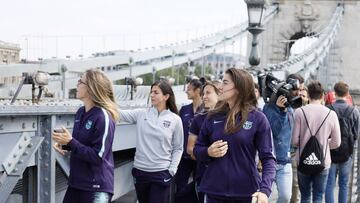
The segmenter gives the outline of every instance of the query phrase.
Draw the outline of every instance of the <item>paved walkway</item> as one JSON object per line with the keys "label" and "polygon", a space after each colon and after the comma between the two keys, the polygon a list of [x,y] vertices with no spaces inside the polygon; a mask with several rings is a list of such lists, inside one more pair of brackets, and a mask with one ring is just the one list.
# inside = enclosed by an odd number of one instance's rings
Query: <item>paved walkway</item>
{"label": "paved walkway", "polygon": [[[135,203],[136,201],[136,196],[135,191],[132,191],[127,194],[113,202],[114,203]],[[275,183],[273,186],[273,193],[270,198],[269,203],[276,203],[277,197],[277,191]],[[338,193],[338,189],[336,186],[335,194],[339,194]],[[337,203],[337,196],[335,195],[335,203]],[[325,202],[324,200],[323,202]]]}
{"label": "paved walkway", "polygon": [[[130,192],[126,195],[120,198],[113,202],[114,203],[135,203],[136,200],[136,196],[135,191],[132,191]],[[277,192],[276,187],[275,189],[274,187],[273,194],[270,199],[269,202],[270,203],[276,203],[277,196]],[[337,203],[337,198],[335,202],[336,203]]]}
{"label": "paved walkway", "polygon": [[136,194],[134,189],[133,191],[131,191],[127,194],[120,198],[114,201],[113,203],[135,203],[136,201]]}
{"label": "paved walkway", "polygon": [[[354,164],[353,173],[354,177],[352,177],[354,182],[351,186],[349,182],[349,188],[353,187],[353,194],[350,195],[351,199],[351,202],[356,202],[358,194],[357,191],[359,187],[360,186],[357,186],[360,179],[357,175],[358,175],[358,154],[359,152],[360,153],[359,149],[356,145],[354,150],[358,152],[358,153],[354,153]],[[136,203],[136,195],[135,191],[132,191],[117,200],[116,200],[112,203]],[[269,203],[276,203],[277,197],[278,197],[278,193],[276,188],[276,184],[274,182],[272,189],[272,195],[270,196]],[[335,192],[334,193],[334,197],[335,203],[338,203],[338,192],[339,188],[337,187],[338,183],[336,182]],[[323,202],[325,202],[324,197],[323,198]]]}

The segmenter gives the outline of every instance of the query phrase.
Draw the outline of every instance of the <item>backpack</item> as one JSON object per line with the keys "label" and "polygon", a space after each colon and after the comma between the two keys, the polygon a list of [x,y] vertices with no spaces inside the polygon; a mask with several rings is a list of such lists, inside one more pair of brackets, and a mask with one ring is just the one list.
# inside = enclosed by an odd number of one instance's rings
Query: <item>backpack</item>
{"label": "backpack", "polygon": [[350,117],[354,111],[354,107],[352,107],[348,106],[345,111],[341,114],[337,111],[335,109],[332,104],[331,106],[330,104],[329,108],[335,111],[338,116],[341,134],[341,143],[340,147],[336,149],[330,150],[331,154],[331,158],[333,163],[342,163],[348,160],[348,159],[353,153],[354,142],[354,138],[351,127],[351,122]]}
{"label": "backpack", "polygon": [[[302,110],[306,123],[311,135],[310,139],[307,142],[304,146],[303,150],[299,158],[299,161],[298,170],[302,173],[306,175],[316,175],[323,171],[325,167],[325,161],[327,149],[327,142],[326,144],[325,157],[323,154],[323,149],[316,137],[317,134],[324,123],[328,117],[331,111],[330,109],[329,112],[323,121],[318,129],[315,134],[312,134],[309,124],[303,109],[299,108]],[[300,152],[300,146],[299,148],[299,154]],[[299,144],[300,142],[300,137],[299,139]]]}

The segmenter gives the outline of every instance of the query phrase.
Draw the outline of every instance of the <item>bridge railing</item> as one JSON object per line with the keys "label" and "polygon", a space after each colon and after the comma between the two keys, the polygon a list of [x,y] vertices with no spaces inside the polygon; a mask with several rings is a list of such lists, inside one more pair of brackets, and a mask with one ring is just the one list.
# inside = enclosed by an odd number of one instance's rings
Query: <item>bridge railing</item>
{"label": "bridge railing", "polygon": [[[54,141],[51,136],[52,130],[61,126],[65,127],[72,131],[74,119],[74,115],[80,104],[79,105],[68,101],[50,104],[22,106],[18,105],[0,105],[0,203],[11,201],[19,202],[15,197],[20,196],[24,202],[33,202],[50,203],[61,202],[66,188],[66,180],[69,173],[69,157],[59,155],[53,148]],[[115,164],[115,189],[114,198],[117,198],[134,189],[131,176],[132,160],[135,147],[136,137],[136,132],[135,125],[121,122],[116,124],[116,132],[113,144],[113,148]]]}
{"label": "bridge railing", "polygon": [[359,184],[360,182],[358,173],[360,169],[359,163],[360,159],[359,154],[359,139],[358,142],[356,142],[354,149],[354,153],[352,158],[353,160],[353,165],[352,167],[350,179],[349,186],[348,201],[350,203],[355,202],[359,202],[360,200],[359,194],[360,190]]}
{"label": "bridge railing", "polygon": [[[226,45],[230,45],[241,36],[247,32],[247,21],[240,24],[200,39],[195,39],[181,43],[176,43],[170,46],[163,46],[158,49],[147,50],[143,51],[129,51],[119,54],[73,60],[64,60],[60,59],[50,60],[45,60],[38,64],[18,64],[0,65],[0,73],[1,77],[10,76],[21,76],[24,71],[30,72],[34,71],[41,70],[51,73],[61,73],[62,64],[67,68],[68,72],[81,73],[90,68],[99,67],[110,73],[111,79],[116,80],[123,79],[129,75],[129,66],[132,66],[133,76],[141,75],[148,73],[152,73],[154,65],[158,71],[159,70],[186,63],[190,60],[196,60],[201,58],[204,56],[214,53],[214,50],[219,49]],[[264,21],[267,22],[278,12],[277,6],[272,6],[267,9]],[[137,63],[142,64],[144,65],[137,65]],[[173,59],[175,63],[171,63]]]}
{"label": "bridge railing", "polygon": [[343,6],[338,6],[335,11],[329,23],[321,32],[317,34],[318,38],[316,42],[310,47],[302,53],[296,56],[278,64],[272,64],[268,65],[267,69],[273,71],[284,71],[288,73],[300,73],[306,81],[311,75],[316,75],[316,71],[324,62],[328,54],[330,49],[334,43],[339,29],[341,25],[341,21],[343,14]]}

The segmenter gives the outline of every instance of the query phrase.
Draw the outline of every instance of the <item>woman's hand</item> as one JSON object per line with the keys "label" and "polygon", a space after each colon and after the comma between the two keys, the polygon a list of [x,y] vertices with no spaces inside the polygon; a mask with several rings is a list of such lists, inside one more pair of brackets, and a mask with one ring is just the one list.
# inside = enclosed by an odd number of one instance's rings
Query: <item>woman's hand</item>
{"label": "woman's hand", "polygon": [[64,154],[68,151],[67,150],[63,150],[62,147],[63,146],[58,143],[55,143],[53,146],[55,150],[61,154],[62,155],[66,155]]}
{"label": "woman's hand", "polygon": [[261,192],[256,192],[251,196],[253,197],[257,197],[257,202],[255,203],[268,203],[268,199],[267,195]]}
{"label": "woman's hand", "polygon": [[211,157],[217,158],[222,157],[225,155],[228,149],[228,145],[226,141],[219,140],[215,142],[209,147],[208,148],[208,155]]}
{"label": "woman's hand", "polygon": [[68,130],[64,127],[62,127],[62,131],[64,132],[55,132],[55,130],[52,134],[52,138],[53,136],[54,141],[61,145],[66,145],[72,140],[72,136]]}

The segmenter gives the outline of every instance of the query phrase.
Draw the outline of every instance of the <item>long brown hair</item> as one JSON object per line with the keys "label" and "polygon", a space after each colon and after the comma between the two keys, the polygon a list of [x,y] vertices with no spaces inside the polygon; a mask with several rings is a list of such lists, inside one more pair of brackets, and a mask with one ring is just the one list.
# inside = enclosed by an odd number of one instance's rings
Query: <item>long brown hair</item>
{"label": "long brown hair", "polygon": [[85,72],[86,81],[88,89],[88,92],[92,101],[93,101],[96,106],[104,108],[111,116],[115,121],[118,120],[119,116],[118,107],[115,101],[113,88],[111,80],[107,77],[103,71],[96,69],[90,69]]}
{"label": "long brown hair", "polygon": [[[254,86],[254,82],[252,76],[246,71],[242,69],[230,68],[224,73],[229,75],[234,84],[234,88],[238,91],[238,94],[234,105],[231,109],[227,102],[221,102],[215,109],[210,112],[210,116],[217,114],[227,115],[225,127],[225,133],[230,134],[240,130],[244,123],[247,119],[249,112],[256,107],[257,103]],[[237,122],[237,118],[241,113],[241,119],[240,123]]]}
{"label": "long brown hair", "polygon": [[161,90],[163,94],[164,95],[168,94],[169,96],[169,97],[166,102],[166,108],[170,109],[173,113],[178,114],[178,111],[175,100],[175,96],[170,84],[168,82],[161,80],[163,81],[158,81],[154,82],[151,86],[151,91],[153,87],[154,86],[158,86]]}

